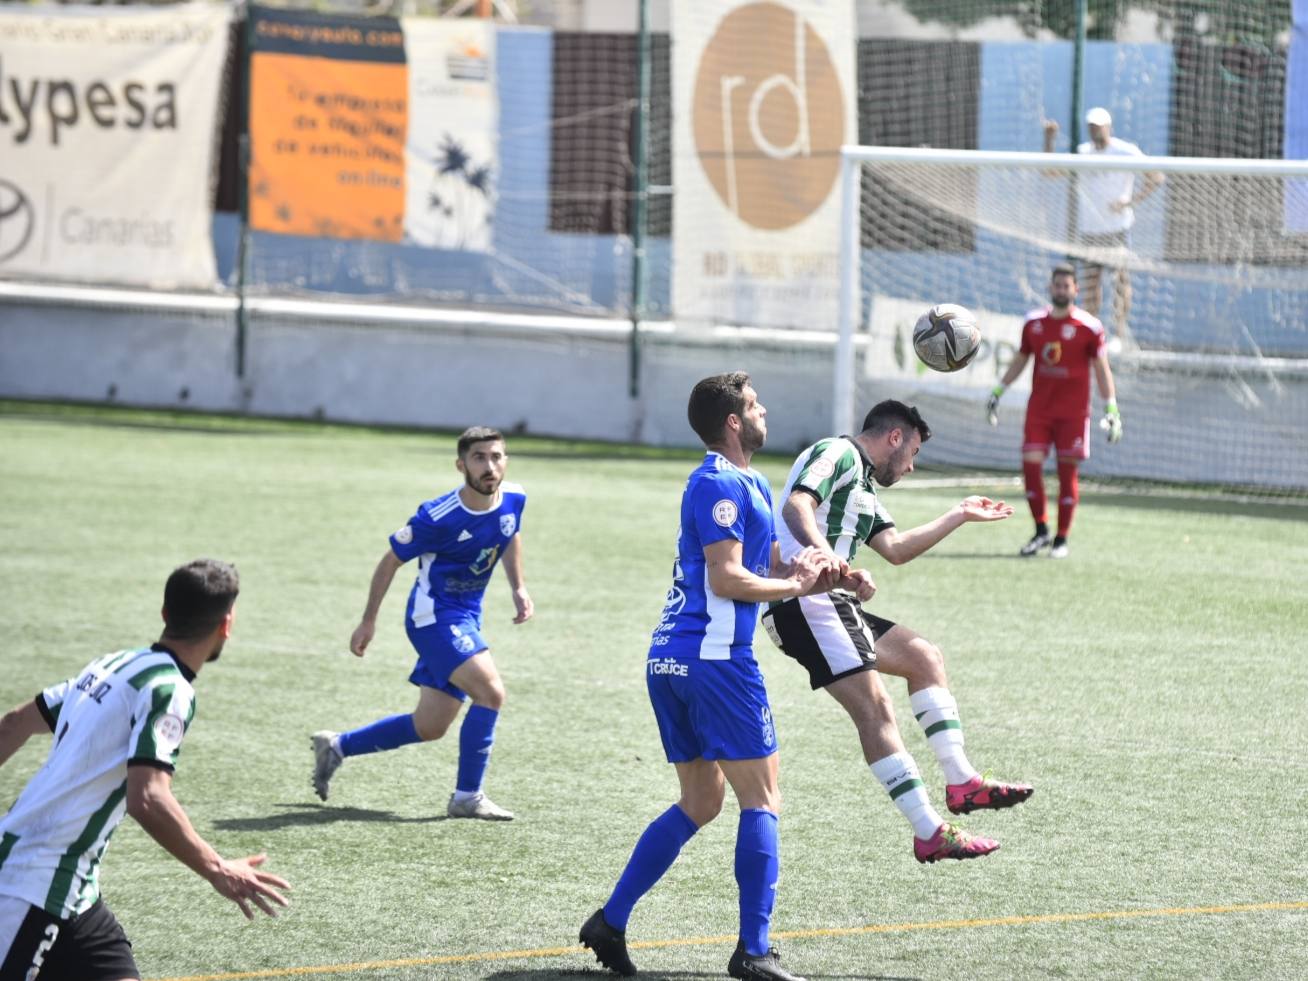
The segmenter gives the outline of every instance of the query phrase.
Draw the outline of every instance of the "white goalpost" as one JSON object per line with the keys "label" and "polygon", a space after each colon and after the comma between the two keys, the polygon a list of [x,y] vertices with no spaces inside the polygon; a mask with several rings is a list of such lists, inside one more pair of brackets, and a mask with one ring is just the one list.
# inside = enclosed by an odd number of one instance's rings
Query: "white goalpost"
{"label": "white goalpost", "polygon": [[[1110,449],[1096,445],[1085,472],[1103,477],[1236,487],[1293,499],[1308,497],[1308,161],[1081,155],[846,146],[842,148],[839,325],[834,370],[833,424],[840,433],[854,430],[861,411],[879,398],[896,397],[919,403],[936,432],[928,457],[938,463],[1006,469],[1016,464],[1029,373],[1005,398],[997,429],[984,421],[984,398],[1012,358],[1026,313],[1044,304],[1052,265],[1070,261],[1079,269],[1080,305],[1095,310],[1104,323],[1126,427],[1126,439]],[[975,311],[985,340],[972,365],[954,375],[931,372],[912,355],[912,324],[929,305],[956,302]],[[1096,203],[1106,192],[1129,206]],[[1130,227],[1105,234],[1095,223]]]}

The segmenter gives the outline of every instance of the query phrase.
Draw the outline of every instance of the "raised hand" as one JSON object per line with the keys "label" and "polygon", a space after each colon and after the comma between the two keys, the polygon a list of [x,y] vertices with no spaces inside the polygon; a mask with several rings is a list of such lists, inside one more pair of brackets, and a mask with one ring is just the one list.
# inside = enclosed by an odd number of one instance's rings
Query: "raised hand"
{"label": "raised hand", "polygon": [[997,501],[981,496],[971,496],[966,498],[958,505],[965,521],[994,521],[1006,519],[1014,513],[1014,508],[1002,501]]}

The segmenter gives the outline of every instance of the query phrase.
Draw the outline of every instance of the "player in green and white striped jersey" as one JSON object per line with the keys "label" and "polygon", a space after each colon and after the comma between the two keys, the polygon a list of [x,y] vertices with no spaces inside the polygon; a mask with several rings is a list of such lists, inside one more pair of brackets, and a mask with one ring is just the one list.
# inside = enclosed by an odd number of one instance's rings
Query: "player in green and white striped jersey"
{"label": "player in green and white striped jersey", "polygon": [[235,568],[214,560],[197,560],[172,572],[164,589],[164,634],[151,648],[119,651],[93,660],[78,675],[45,690],[0,718],[0,766],[32,737],[47,730],[55,735],[50,755],[0,822],[0,980],[41,978],[118,981],[140,976],[124,933],[100,897],[98,871],[110,837],[126,813],[130,813],[157,841],[252,917],[251,903],[273,915],[269,901],[287,905],[276,889],[288,887],[283,879],[257,870],[264,856],[226,861],[196,833],[171,791],[171,776],[195,710],[194,679],[203,664],[218,657],[230,632],[239,582]]}
{"label": "player in green and white striped jersey", "polygon": [[[910,629],[864,611],[860,604],[876,593],[872,576],[865,569],[841,569],[854,588],[773,603],[762,619],[777,646],[808,669],[813,689],[825,688],[846,710],[856,725],[865,758],[872,772],[913,827],[915,856],[922,862],[976,857],[997,849],[998,844],[944,822],[929,801],[914,761],[904,748],[891,702],[878,674],[893,674],[907,679],[912,708],[946,776],[946,803],[953,813],[1012,806],[1032,795],[1031,787],[983,779],[964,754],[962,729],[939,649]],[[1003,520],[1013,514],[1013,507],[981,497],[969,497],[937,519],[907,531],[899,531],[877,495],[876,484],[888,487],[913,470],[913,459],[931,431],[916,409],[889,399],[872,408],[859,435],[825,438],[801,452],[777,501],[776,529],[783,561],[809,546],[827,549],[848,565],[862,542],[896,566],[919,556],[966,522]]]}

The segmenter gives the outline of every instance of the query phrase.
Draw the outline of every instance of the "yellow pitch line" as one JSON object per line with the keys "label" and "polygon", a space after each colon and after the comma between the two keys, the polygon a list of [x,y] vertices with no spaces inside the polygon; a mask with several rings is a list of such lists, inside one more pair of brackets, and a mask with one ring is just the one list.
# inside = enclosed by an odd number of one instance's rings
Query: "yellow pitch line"
{"label": "yellow pitch line", "polygon": [[[783,939],[848,936],[933,930],[950,930],[986,927],[1080,922],[1167,916],[1205,915],[1256,912],[1308,910],[1308,902],[1271,902],[1257,904],[1125,910],[1077,913],[1021,915],[1002,917],[808,929],[773,932],[773,936]],[[169,978],[160,981],[235,981],[376,970],[391,968],[538,958],[574,955],[582,952],[577,945],[561,947],[477,953],[273,969]],[[628,944],[631,949],[644,949],[734,943],[736,935],[637,941]]]}

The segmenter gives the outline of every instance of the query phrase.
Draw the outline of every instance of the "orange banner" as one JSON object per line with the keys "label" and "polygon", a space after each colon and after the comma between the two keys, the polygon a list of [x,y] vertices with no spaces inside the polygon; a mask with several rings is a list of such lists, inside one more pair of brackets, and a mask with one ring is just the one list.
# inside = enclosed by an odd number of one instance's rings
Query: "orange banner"
{"label": "orange banner", "polygon": [[[317,32],[294,23],[299,36],[264,38],[270,29],[286,34],[286,26],[265,18],[256,23],[255,53],[251,60],[249,215],[251,227],[263,231],[321,237],[400,242],[404,226],[408,81],[401,32],[375,31],[344,39],[362,49],[376,47],[381,58],[341,59],[340,35],[353,33],[349,26]],[[324,38],[323,51],[306,52],[320,36]]]}

